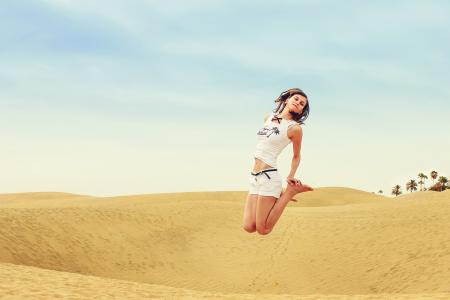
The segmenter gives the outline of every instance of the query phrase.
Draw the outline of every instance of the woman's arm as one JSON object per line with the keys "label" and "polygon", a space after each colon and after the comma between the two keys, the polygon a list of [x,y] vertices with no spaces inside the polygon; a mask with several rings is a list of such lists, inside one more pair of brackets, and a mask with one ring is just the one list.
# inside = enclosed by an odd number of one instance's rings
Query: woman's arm
{"label": "woman's arm", "polygon": [[[295,180],[294,178],[297,170],[300,163],[301,153],[300,155],[301,149],[302,137],[303,133],[302,128],[300,125],[293,125],[295,126],[290,126],[288,130],[288,136],[291,140],[293,145],[293,156],[291,164],[291,168],[290,172],[288,176],[288,183],[295,183]],[[291,182],[290,179],[294,179],[293,181]]]}

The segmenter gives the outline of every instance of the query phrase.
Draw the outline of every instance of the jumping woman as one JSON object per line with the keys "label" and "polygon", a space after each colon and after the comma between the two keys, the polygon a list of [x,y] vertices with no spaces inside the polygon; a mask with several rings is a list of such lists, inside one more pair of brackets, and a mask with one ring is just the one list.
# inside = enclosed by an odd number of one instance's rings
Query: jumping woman
{"label": "jumping woman", "polygon": [[[294,177],[300,162],[300,154],[302,138],[302,127],[300,126],[309,114],[309,102],[305,93],[301,89],[293,88],[282,93],[274,102],[278,104],[275,110],[264,118],[264,127],[257,132],[257,145],[254,154],[254,166],[250,176],[249,192],[246,201],[243,222],[243,228],[249,232],[257,232],[264,235],[270,233],[289,202],[296,194],[314,190]],[[290,172],[286,179],[287,187],[285,191],[282,190],[282,180],[277,170],[277,158],[283,149],[292,141],[293,147],[293,155]]]}

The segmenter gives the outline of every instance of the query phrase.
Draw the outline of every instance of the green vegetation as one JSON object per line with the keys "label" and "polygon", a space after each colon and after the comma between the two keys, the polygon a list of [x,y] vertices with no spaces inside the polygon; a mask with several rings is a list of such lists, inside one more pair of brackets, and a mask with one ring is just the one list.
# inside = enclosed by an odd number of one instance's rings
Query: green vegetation
{"label": "green vegetation", "polygon": [[[425,186],[428,176],[421,172],[417,175],[419,180],[417,183],[415,179],[410,179],[406,184],[406,190],[412,192],[417,190],[417,186],[419,185],[421,191],[426,191],[428,190],[441,192],[445,190],[450,188],[448,184],[448,178],[444,176],[438,176],[438,172],[434,170],[430,172],[430,176],[432,180],[432,185],[428,188]],[[391,194],[397,196],[402,194],[401,186],[397,184],[393,188]],[[435,183],[436,178],[439,180]]]}

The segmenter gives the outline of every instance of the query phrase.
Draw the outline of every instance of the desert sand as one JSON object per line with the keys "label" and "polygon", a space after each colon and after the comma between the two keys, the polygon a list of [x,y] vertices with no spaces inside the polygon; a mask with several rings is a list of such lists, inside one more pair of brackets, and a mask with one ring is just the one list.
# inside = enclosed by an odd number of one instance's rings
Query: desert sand
{"label": "desert sand", "polygon": [[131,195],[116,197],[101,197],[51,192],[0,194],[0,299],[142,299],[149,298],[172,299],[442,299],[450,299],[450,192],[416,192],[392,198],[343,187],[325,187],[296,196],[297,202],[290,202],[275,228],[268,236],[245,232],[241,227],[246,192],[211,192]]}

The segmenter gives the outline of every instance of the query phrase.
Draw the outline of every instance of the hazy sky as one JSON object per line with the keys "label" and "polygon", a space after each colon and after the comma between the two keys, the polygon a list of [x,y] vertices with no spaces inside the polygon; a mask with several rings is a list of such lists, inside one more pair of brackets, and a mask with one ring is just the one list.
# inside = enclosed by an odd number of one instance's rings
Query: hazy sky
{"label": "hazy sky", "polygon": [[[420,171],[427,173],[434,169],[444,176],[450,176],[450,57],[450,3],[446,1],[139,1],[86,1],[80,0],[24,1],[0,1],[0,132],[2,141],[0,149],[0,193],[43,191],[58,191],[102,196],[132,194],[191,191],[246,190],[258,131],[265,115],[275,108],[273,100],[286,88],[300,87],[308,94],[312,113],[303,126],[302,159],[296,176],[313,187],[346,186],[373,192],[382,189],[386,194],[396,184],[402,185],[404,193],[406,180],[415,179]],[[290,144],[279,157],[279,170],[284,178],[289,172],[292,149]]]}

